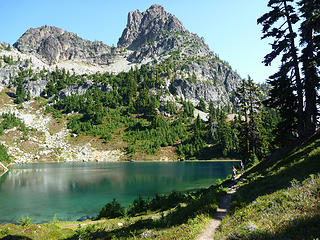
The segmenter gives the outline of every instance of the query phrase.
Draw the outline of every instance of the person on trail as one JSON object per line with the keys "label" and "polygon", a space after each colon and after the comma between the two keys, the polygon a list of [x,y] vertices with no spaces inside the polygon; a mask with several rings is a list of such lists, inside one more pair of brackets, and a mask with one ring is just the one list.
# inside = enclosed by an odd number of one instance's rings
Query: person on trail
{"label": "person on trail", "polygon": [[243,173],[244,169],[244,165],[241,159],[240,163],[241,169],[241,176]]}
{"label": "person on trail", "polygon": [[233,165],[232,170],[233,172],[232,177],[234,181],[236,178],[236,173],[237,171],[235,167]]}

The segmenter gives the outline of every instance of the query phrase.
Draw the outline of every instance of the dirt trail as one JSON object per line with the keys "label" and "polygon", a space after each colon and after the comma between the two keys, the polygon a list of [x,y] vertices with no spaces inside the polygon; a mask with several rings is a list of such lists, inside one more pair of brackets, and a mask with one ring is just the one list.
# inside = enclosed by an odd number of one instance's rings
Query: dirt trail
{"label": "dirt trail", "polygon": [[[226,195],[221,198],[220,203],[215,215],[205,227],[202,233],[195,239],[198,240],[212,240],[214,236],[216,231],[220,225],[222,220],[226,215],[228,210],[229,210],[232,197],[232,195],[236,192],[236,188],[232,185]],[[236,179],[239,179],[241,175],[237,175]]]}

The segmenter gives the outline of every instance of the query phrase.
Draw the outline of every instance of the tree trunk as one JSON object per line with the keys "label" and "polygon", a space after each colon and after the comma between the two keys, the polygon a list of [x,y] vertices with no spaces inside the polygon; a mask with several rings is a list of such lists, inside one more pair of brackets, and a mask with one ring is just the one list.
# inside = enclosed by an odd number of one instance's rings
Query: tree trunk
{"label": "tree trunk", "polygon": [[[318,79],[315,59],[314,52],[315,52],[314,45],[315,47],[314,38],[314,27],[312,24],[306,22],[302,25],[301,30],[304,38],[303,41],[308,44],[303,50],[302,60],[305,77],[305,82],[304,80],[305,88],[306,108],[305,110],[306,136],[310,136],[315,133],[316,127],[316,123],[318,114],[317,105],[317,94],[316,87]],[[313,15],[312,10],[307,8],[305,12],[305,16],[304,17],[308,20],[312,19]]]}
{"label": "tree trunk", "polygon": [[283,0],[285,10],[285,14],[287,19],[288,27],[290,35],[290,48],[291,55],[293,59],[294,73],[297,87],[298,103],[298,129],[297,127],[299,137],[304,137],[305,133],[304,113],[303,92],[303,87],[300,75],[299,65],[298,58],[295,45],[294,33],[288,9],[287,0]]}

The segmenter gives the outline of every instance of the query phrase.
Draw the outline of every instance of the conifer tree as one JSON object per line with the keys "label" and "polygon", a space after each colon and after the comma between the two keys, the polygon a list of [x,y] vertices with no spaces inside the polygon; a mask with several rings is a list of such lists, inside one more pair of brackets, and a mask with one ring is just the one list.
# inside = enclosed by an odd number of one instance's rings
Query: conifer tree
{"label": "conifer tree", "polygon": [[241,85],[238,89],[237,93],[239,101],[238,102],[238,106],[240,118],[240,132],[239,136],[241,145],[240,147],[243,154],[245,158],[249,158],[253,155],[261,156],[262,137],[260,132],[260,128],[262,127],[261,119],[261,115],[262,105],[260,98],[262,93],[260,89],[253,81],[249,75],[248,80],[243,80]]}
{"label": "conifer tree", "polygon": [[[304,137],[304,116],[303,87],[301,77],[300,75],[299,62],[295,40],[297,36],[293,29],[294,24],[295,24],[300,20],[293,6],[294,0],[269,0],[268,5],[272,10],[261,17],[257,20],[257,24],[262,24],[263,28],[263,35],[262,39],[270,37],[275,39],[272,45],[272,51],[265,56],[264,63],[266,65],[270,65],[274,59],[280,55],[282,56],[281,60],[282,64],[278,72],[272,76],[269,82],[273,87],[270,98],[271,105],[275,107],[282,107],[283,103],[279,101],[282,89],[279,87],[284,85],[288,87],[286,96],[281,96],[281,98],[288,97],[290,99],[285,99],[287,104],[287,108],[292,109],[297,119],[297,124],[296,126],[299,137]],[[291,115],[287,116],[282,112],[282,117],[288,121],[293,120]],[[295,126],[295,124],[291,122],[290,126]],[[296,98],[292,99],[293,95]],[[280,21],[280,25],[276,25],[279,23]]]}
{"label": "conifer tree", "polygon": [[301,46],[303,46],[302,54],[301,59],[302,63],[302,70],[304,74],[304,81],[305,97],[306,101],[305,106],[305,120],[306,134],[307,136],[311,135],[315,132],[317,121],[317,117],[319,114],[317,108],[317,88],[319,88],[319,77],[318,70],[320,62],[320,56],[319,52],[320,48],[320,1],[316,0],[300,0],[298,4],[300,8],[301,17],[303,18],[303,22],[301,23],[300,30]]}
{"label": "conifer tree", "polygon": [[19,104],[23,102],[24,102],[26,95],[26,93],[22,83],[21,84],[21,80],[18,84],[16,91],[16,97],[15,101],[18,105]]}

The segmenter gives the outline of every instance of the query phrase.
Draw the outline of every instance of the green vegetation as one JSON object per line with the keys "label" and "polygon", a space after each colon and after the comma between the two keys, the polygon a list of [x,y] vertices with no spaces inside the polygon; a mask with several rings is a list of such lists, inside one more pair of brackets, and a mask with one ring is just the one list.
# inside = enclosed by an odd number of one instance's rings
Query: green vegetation
{"label": "green vegetation", "polygon": [[320,175],[312,176],[301,183],[292,180],[292,187],[285,189],[276,191],[275,193],[259,197],[255,201],[244,207],[236,210],[234,214],[225,219],[224,222],[221,235],[226,236],[226,239],[310,239],[314,239],[319,236],[318,227],[320,223],[320,218],[319,211],[315,211],[315,207],[319,202],[319,197]]}
{"label": "green vegetation", "polygon": [[113,199],[113,201],[105,205],[101,210],[97,218],[99,219],[104,218],[112,218],[123,217],[125,213],[125,209],[115,200],[117,199]]}
{"label": "green vegetation", "polygon": [[[15,116],[15,114],[11,113],[4,113],[0,115],[0,121],[1,119],[0,126],[0,135],[3,135],[5,130],[7,130],[11,129],[18,126],[18,130],[22,132],[22,140],[26,140],[30,131],[30,129],[26,127],[25,123],[22,120]],[[6,147],[2,144],[0,144],[0,161],[2,161],[8,164],[11,160]]]}
{"label": "green vegetation", "polygon": [[319,162],[320,156],[320,135],[318,134],[310,140],[280,158],[267,160],[261,162],[248,170],[243,177],[243,181],[239,182],[240,187],[233,199],[231,213],[223,220],[221,231],[214,239],[316,239],[319,235],[320,213],[319,209],[320,193],[320,166]]}
{"label": "green vegetation", "polygon": [[16,225],[12,224],[8,224],[4,226],[0,226],[0,238],[19,239],[27,240],[39,238],[40,239],[47,240],[51,240],[64,239],[69,237],[73,235],[73,230],[66,228],[62,228],[58,225],[62,223],[58,223],[56,224],[51,223],[49,224],[40,224],[42,225],[34,224],[30,224],[26,226]]}
{"label": "green vegetation", "polygon": [[4,113],[0,115],[0,119],[2,119],[1,123],[0,124],[0,135],[4,134],[4,130],[6,130],[11,129],[15,127],[19,127],[19,129],[23,134],[24,137],[27,137],[28,133],[29,133],[30,129],[26,127],[25,123],[22,120],[15,116],[15,114],[11,113]]}
{"label": "green vegetation", "polygon": [[18,224],[22,226],[29,226],[31,224],[32,220],[32,219],[27,216],[25,218],[21,217],[18,221]]}
{"label": "green vegetation", "polygon": [[[239,100],[239,115],[244,117],[244,121],[239,121],[241,134],[239,140],[239,145],[247,167],[253,166],[246,171],[242,179],[238,184],[239,188],[233,199],[231,211],[223,221],[220,232],[215,235],[215,239],[319,239],[320,212],[319,208],[320,194],[320,134],[317,130],[319,113],[318,108],[319,95],[316,93],[319,85],[319,58],[317,54],[319,42],[319,1],[270,0],[267,5],[273,9],[258,19],[258,23],[262,25],[263,38],[273,38],[272,51],[266,55],[264,61],[265,65],[269,65],[280,55],[281,65],[278,72],[271,76],[269,82],[271,87],[268,99],[263,103],[271,109],[263,107],[258,88],[253,83],[249,77],[248,82],[244,82],[237,92]],[[299,27],[300,48],[297,48],[295,27]],[[274,117],[268,118],[263,112],[267,110]],[[264,152],[275,152],[267,158]]]}
{"label": "green vegetation", "polygon": [[[190,158],[194,158],[202,153],[203,149],[209,145],[210,139],[205,133],[209,128],[209,123],[203,123],[201,119],[197,119],[197,124],[193,124],[194,110],[194,105],[187,101],[182,101],[183,108],[179,111],[175,103],[167,102],[163,106],[164,111],[171,116],[167,117],[158,116],[158,110],[161,108],[159,98],[163,93],[160,89],[163,83],[162,77],[170,77],[173,66],[170,59],[166,63],[150,66],[143,65],[140,69],[132,70],[127,73],[121,73],[117,75],[107,74],[98,74],[78,76],[70,74],[58,69],[54,72],[45,74],[51,79],[44,91],[45,96],[55,96],[56,103],[46,107],[46,112],[51,112],[55,118],[60,118],[62,113],[72,114],[69,118],[68,126],[73,132],[79,135],[83,134],[95,136],[98,136],[108,142],[118,129],[125,129],[122,139],[128,143],[127,152],[131,156],[135,155],[137,151],[149,154],[155,154],[162,147],[172,146],[177,148],[177,154]],[[71,86],[75,84],[82,84],[82,79],[92,79],[93,85],[82,95],[73,95],[58,99],[57,95],[59,91],[67,86]],[[205,110],[206,106],[202,99],[199,106],[200,109]],[[150,92],[154,88],[158,89],[155,95]],[[16,84],[22,81],[16,80]]]}
{"label": "green vegetation", "polygon": [[[31,98],[23,87],[26,81],[47,78],[49,81],[41,95],[49,99],[44,113],[52,113],[53,118],[62,118],[62,114],[68,114],[68,128],[78,135],[89,135],[98,137],[108,142],[120,131],[120,137],[130,158],[139,153],[155,155],[161,148],[171,146],[177,156],[189,159],[207,159],[223,157],[238,157],[242,156],[246,159],[245,163],[249,163],[254,154],[260,160],[274,149],[272,143],[277,135],[272,133],[279,120],[277,112],[267,109],[263,106],[252,108],[255,101],[261,98],[258,87],[250,80],[244,80],[241,89],[246,92],[240,96],[247,96],[247,93],[252,93],[251,98],[251,113],[247,113],[247,97],[242,97],[239,106],[227,105],[223,107],[214,107],[211,101],[208,111],[205,101],[201,98],[197,108],[210,114],[209,121],[204,121],[199,118],[194,118],[195,106],[189,101],[180,101],[182,108],[178,108],[177,103],[168,101],[160,104],[159,98],[167,91],[163,86],[165,77],[170,79],[177,68],[175,59],[171,57],[163,62],[150,66],[142,65],[140,69],[131,70],[126,73],[122,72],[117,75],[106,73],[102,74],[98,73],[90,75],[76,75],[60,69],[50,72],[42,69],[38,74],[30,69],[20,71],[12,83],[16,88],[15,103],[20,103]],[[60,91],[67,88],[71,89],[81,87],[87,90],[81,95],[73,94],[65,97]],[[234,113],[235,106],[239,109],[235,121],[226,120],[229,113]],[[170,85],[170,92],[174,92],[174,85]],[[84,84],[86,80],[91,80],[91,85]],[[235,103],[238,95],[234,93],[233,98]],[[254,131],[248,132],[255,125]],[[253,146],[253,142],[259,142]]]}
{"label": "green vegetation", "polygon": [[[319,99],[317,92],[319,84],[319,57],[318,53],[319,37],[319,11],[320,5],[319,1],[311,1],[301,0],[297,1],[291,0],[284,0],[278,1],[270,0],[267,5],[272,9],[259,18],[257,22],[263,26],[263,38],[273,38],[272,51],[266,55],[264,61],[265,65],[270,65],[278,56],[281,57],[281,65],[278,72],[271,76],[269,82],[272,87],[268,101],[269,106],[280,110],[282,120],[279,124],[279,129],[285,140],[282,144],[285,146],[288,140],[295,141],[297,137],[300,139],[304,139],[314,134],[316,130],[317,120],[319,113],[317,104]],[[299,28],[300,48],[298,48],[297,39],[295,28]]]}
{"label": "green vegetation", "polygon": [[14,65],[15,63],[12,56],[8,56],[4,55],[3,54],[2,59],[6,64],[10,65]]}
{"label": "green vegetation", "polygon": [[6,163],[10,163],[10,157],[7,151],[7,148],[2,144],[0,144],[0,156],[1,162],[4,161]]}
{"label": "green vegetation", "polygon": [[152,154],[156,153],[159,147],[165,147],[170,145],[174,145],[178,140],[184,137],[187,133],[184,125],[181,119],[176,120],[171,122],[167,121],[162,117],[158,118],[155,118],[151,123],[145,120],[139,119],[135,119],[130,122],[129,121],[124,140],[128,142],[137,149],[147,153]]}

